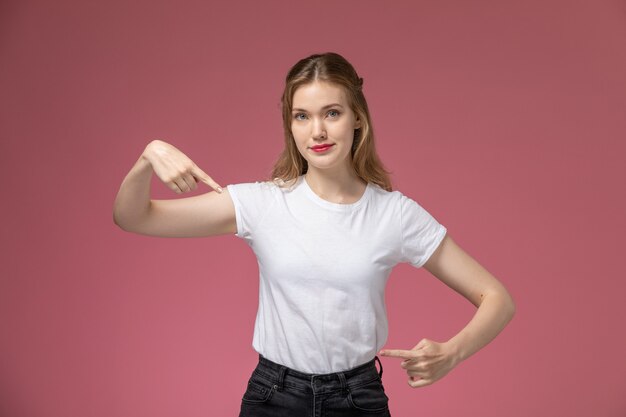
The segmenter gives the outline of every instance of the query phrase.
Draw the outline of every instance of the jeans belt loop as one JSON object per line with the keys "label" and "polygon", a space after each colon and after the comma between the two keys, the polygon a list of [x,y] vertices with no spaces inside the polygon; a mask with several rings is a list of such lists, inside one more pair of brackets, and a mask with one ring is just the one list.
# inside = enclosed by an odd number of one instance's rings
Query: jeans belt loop
{"label": "jeans belt loop", "polygon": [[278,390],[282,390],[283,388],[284,376],[287,368],[285,366],[281,366],[279,370],[278,381],[277,386],[278,384]]}
{"label": "jeans belt loop", "polygon": [[346,378],[343,372],[338,372],[337,374],[341,383],[341,388],[344,395],[348,393],[348,386],[346,380]]}
{"label": "jeans belt loop", "polygon": [[380,369],[379,374],[379,376],[382,380],[383,369],[382,364],[378,356],[375,356],[375,360],[378,361]]}

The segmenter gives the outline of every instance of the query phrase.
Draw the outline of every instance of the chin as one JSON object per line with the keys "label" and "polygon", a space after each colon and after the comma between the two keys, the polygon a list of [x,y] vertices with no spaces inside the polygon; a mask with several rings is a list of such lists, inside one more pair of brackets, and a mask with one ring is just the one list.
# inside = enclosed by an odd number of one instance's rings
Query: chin
{"label": "chin", "polygon": [[323,164],[315,163],[308,162],[308,166],[309,168],[314,167],[315,169],[324,170],[330,170],[339,168],[341,164],[337,163],[337,161],[332,162],[334,163]]}

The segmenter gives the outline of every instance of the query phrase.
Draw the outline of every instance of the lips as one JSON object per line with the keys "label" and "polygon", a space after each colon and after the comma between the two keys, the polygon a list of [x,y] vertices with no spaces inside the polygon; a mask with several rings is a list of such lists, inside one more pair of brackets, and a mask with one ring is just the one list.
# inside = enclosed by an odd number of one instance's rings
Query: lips
{"label": "lips", "polygon": [[313,150],[323,150],[331,147],[334,144],[324,144],[320,145],[316,145],[310,148]]}

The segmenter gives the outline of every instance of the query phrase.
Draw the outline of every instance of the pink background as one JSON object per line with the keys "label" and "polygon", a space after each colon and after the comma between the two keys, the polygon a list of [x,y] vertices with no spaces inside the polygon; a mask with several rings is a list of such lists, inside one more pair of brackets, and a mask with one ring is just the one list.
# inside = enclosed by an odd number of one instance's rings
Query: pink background
{"label": "pink background", "polygon": [[[176,145],[222,185],[259,180],[269,171],[283,144],[278,104],[286,72],[297,60],[315,52],[336,51],[351,61],[363,77],[382,160],[393,172],[394,187],[418,201],[443,223],[457,242],[503,282],[517,302],[517,315],[497,339],[432,386],[412,390],[398,359],[382,358],[392,416],[626,416],[625,303],[624,253],[626,100],[626,4],[622,1],[408,1],[393,3],[354,1],[283,2],[43,1],[4,0],[0,5],[0,173],[4,189],[0,295],[0,415],[10,417],[234,416],[238,414],[241,397],[258,358],[251,345],[258,292],[257,260],[244,242],[231,235],[200,239],[163,239],[130,234],[113,225],[112,206],[121,181],[150,140],[158,137]],[[392,272],[386,293],[391,332],[386,347],[410,349],[423,337],[445,342],[470,320],[476,308],[427,272],[402,263]],[[153,198],[181,198],[154,178]],[[188,196],[209,191],[203,186]]]}

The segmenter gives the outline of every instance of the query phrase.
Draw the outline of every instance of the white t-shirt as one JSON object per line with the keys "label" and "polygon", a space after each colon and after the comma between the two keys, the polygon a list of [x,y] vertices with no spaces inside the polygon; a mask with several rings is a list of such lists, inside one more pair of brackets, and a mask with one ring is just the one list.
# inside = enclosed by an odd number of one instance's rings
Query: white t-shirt
{"label": "white t-shirt", "polygon": [[371,360],[386,343],[388,331],[384,291],[389,274],[396,263],[405,262],[419,268],[427,261],[444,237],[447,229],[416,202],[398,191],[389,192],[370,182],[358,202],[350,204],[333,203],[318,197],[301,174],[294,186],[282,188],[271,182],[255,182],[226,185],[235,205],[237,229],[236,236],[245,240],[257,257],[260,275],[259,300],[252,345],[254,349],[268,359],[302,372],[319,374],[348,370]]}

